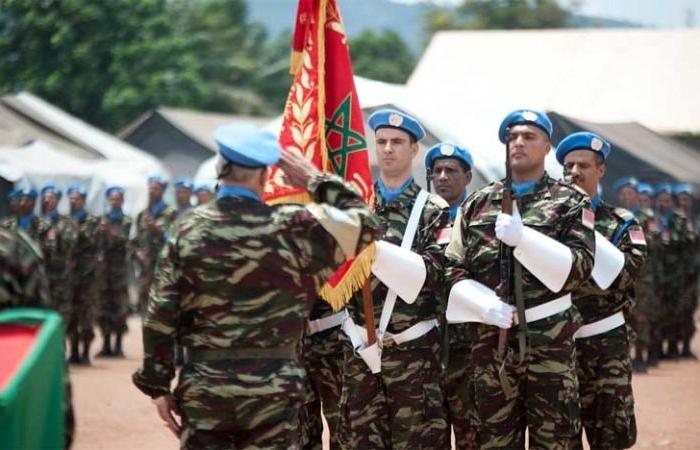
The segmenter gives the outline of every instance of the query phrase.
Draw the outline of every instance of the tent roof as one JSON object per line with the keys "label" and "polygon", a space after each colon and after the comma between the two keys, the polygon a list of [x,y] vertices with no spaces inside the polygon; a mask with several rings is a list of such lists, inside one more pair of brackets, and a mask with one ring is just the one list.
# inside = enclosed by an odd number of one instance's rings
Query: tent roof
{"label": "tent roof", "polygon": [[[595,122],[638,122],[658,132],[700,131],[700,92],[697,88],[700,69],[700,30],[606,29],[569,29],[563,30],[489,31],[448,31],[436,33],[407,84],[411,93],[423,97],[419,99],[432,113],[448,122],[458,119],[466,126],[463,110],[473,109],[495,122],[517,107],[554,111]],[[497,131],[498,123],[489,123],[490,130]],[[470,119],[477,113],[470,113],[466,119]]]}

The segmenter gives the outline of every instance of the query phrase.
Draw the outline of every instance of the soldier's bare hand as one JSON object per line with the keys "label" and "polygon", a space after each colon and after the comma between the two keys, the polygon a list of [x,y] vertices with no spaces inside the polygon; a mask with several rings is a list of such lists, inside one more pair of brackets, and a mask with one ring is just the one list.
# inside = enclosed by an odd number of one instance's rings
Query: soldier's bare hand
{"label": "soldier's bare hand", "polygon": [[167,427],[172,431],[175,436],[179,438],[182,431],[182,425],[176,417],[181,415],[174,398],[172,395],[165,395],[153,399],[153,403],[156,405],[159,416],[164,420]]}
{"label": "soldier's bare hand", "polygon": [[286,180],[291,187],[303,188],[305,189],[311,176],[318,172],[318,168],[317,170],[310,161],[295,152],[289,150],[283,149],[280,160],[278,164],[280,168],[284,171]]}

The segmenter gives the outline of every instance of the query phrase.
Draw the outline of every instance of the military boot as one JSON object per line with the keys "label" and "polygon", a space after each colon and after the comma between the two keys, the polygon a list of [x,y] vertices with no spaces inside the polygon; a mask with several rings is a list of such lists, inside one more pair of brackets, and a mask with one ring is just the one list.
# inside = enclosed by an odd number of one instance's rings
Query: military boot
{"label": "military boot", "polygon": [[680,356],[683,358],[687,358],[696,360],[698,359],[696,355],[691,351],[690,346],[690,339],[688,338],[683,340],[683,348]]}
{"label": "military boot", "polygon": [[120,358],[124,358],[125,356],[122,349],[122,333],[117,333],[115,337],[115,341],[114,350],[112,354],[112,356]]}
{"label": "military boot", "polygon": [[70,336],[70,355],[68,359],[69,364],[80,364],[79,349],[79,341],[77,336]]}
{"label": "military boot", "polygon": [[649,346],[647,362],[647,367],[656,367],[659,365],[660,349],[660,343],[654,343]]}
{"label": "military boot", "polygon": [[81,355],[80,356],[80,364],[85,365],[91,365],[90,357],[90,353],[91,339],[83,339],[83,350]]}
{"label": "military boot", "polygon": [[105,333],[103,337],[103,346],[101,350],[96,356],[101,358],[104,357],[109,357],[113,356],[113,354],[111,344],[111,334],[109,333]]}
{"label": "military boot", "polygon": [[678,341],[674,340],[669,340],[667,352],[667,358],[670,359],[676,359],[679,357],[678,346]]}

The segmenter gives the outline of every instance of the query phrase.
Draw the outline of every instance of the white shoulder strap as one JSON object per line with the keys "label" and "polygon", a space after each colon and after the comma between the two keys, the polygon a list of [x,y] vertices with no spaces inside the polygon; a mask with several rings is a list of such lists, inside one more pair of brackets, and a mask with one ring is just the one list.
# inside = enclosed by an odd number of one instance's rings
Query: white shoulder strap
{"label": "white shoulder strap", "polygon": [[[411,249],[417,230],[419,221],[424,207],[427,201],[429,195],[427,191],[421,189],[413,205],[405,231],[401,243],[401,248],[409,250]],[[395,304],[397,298],[397,294],[394,290],[389,289],[386,295],[380,319],[378,334],[379,341],[381,340],[388,327],[389,323]]]}

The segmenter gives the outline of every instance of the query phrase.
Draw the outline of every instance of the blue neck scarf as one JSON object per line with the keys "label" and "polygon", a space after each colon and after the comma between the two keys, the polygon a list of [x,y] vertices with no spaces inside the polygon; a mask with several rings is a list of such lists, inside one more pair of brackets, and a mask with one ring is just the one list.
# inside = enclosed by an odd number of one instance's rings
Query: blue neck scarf
{"label": "blue neck scarf", "polygon": [[217,193],[217,199],[233,196],[248,198],[260,202],[260,198],[256,193],[249,189],[239,186],[221,186]]}
{"label": "blue neck scarf", "polygon": [[60,215],[59,214],[57,209],[54,209],[54,210],[46,214],[44,214],[44,218],[52,222],[54,222],[58,220]]}
{"label": "blue neck scarf", "polygon": [[155,217],[167,207],[167,204],[162,200],[160,200],[160,201],[153,205],[149,207],[149,210],[152,216]]}
{"label": "blue neck scarf", "polygon": [[114,209],[108,212],[107,216],[110,221],[116,221],[121,220],[124,216],[124,214],[121,208],[117,209]]}
{"label": "blue neck scarf", "polygon": [[29,215],[19,217],[19,225],[23,230],[27,230],[35,218],[36,217],[34,213],[27,214]]}
{"label": "blue neck scarf", "polygon": [[467,192],[465,191],[461,197],[458,203],[452,206],[450,206],[449,211],[449,212],[450,219],[453,223],[456,218],[459,207],[462,205],[467,196]]}
{"label": "blue neck scarf", "polygon": [[77,221],[80,222],[81,222],[86,219],[87,214],[84,210],[82,211],[76,212],[72,214],[72,218]]}
{"label": "blue neck scarf", "polygon": [[601,196],[596,196],[591,199],[591,204],[595,207],[599,207],[602,203],[602,199],[599,197]]}
{"label": "blue neck scarf", "polygon": [[512,186],[514,193],[518,196],[523,196],[533,192],[536,184],[536,182],[532,181],[528,181],[524,182],[512,182]]}
{"label": "blue neck scarf", "polygon": [[409,177],[401,186],[395,189],[388,189],[380,177],[378,181],[377,185],[379,193],[386,204],[393,201],[401,195],[410,185],[414,183],[414,177]]}

